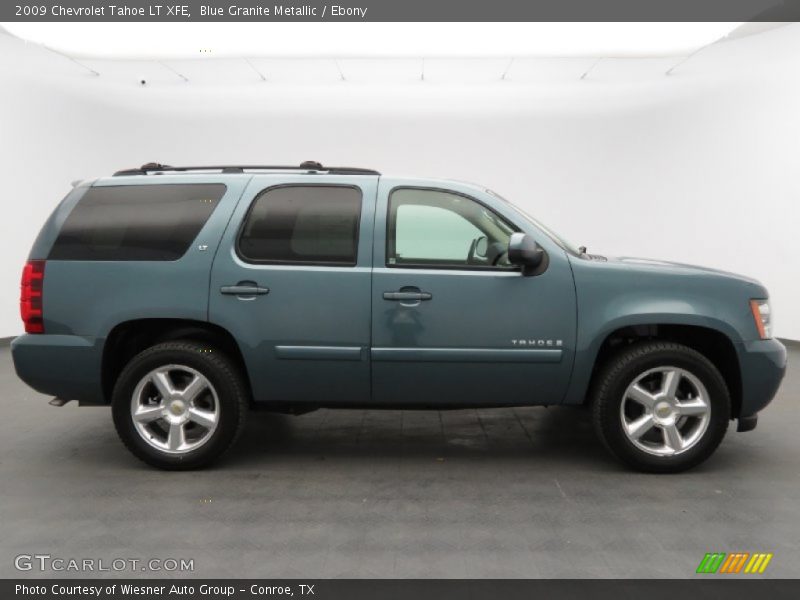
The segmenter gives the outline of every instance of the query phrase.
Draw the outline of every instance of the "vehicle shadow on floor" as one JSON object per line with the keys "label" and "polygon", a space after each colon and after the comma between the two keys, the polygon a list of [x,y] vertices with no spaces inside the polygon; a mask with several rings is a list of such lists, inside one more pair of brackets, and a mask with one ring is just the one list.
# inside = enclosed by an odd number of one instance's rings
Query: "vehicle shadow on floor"
{"label": "vehicle shadow on floor", "polygon": [[[532,468],[590,468],[597,471],[630,472],[610,454],[596,436],[592,424],[590,411],[573,407],[553,407],[439,411],[354,410],[323,410],[299,416],[260,412],[252,413],[240,441],[217,464],[227,469],[250,468],[261,463],[296,458],[337,461],[394,461],[426,463],[456,459],[483,462],[511,462],[524,461]],[[698,473],[709,468],[715,471],[739,468],[736,449],[726,450],[724,444],[711,460],[692,470]]]}
{"label": "vehicle shadow on floor", "polygon": [[[394,467],[459,462],[496,468],[523,463],[529,468],[555,472],[560,470],[622,473],[631,472],[609,453],[595,435],[589,411],[573,407],[441,410],[401,410],[325,409],[299,416],[257,411],[249,413],[245,428],[238,442],[211,466],[211,470],[250,471],[260,468],[328,461],[332,464]],[[87,463],[94,467],[153,470],[130,455],[119,441],[112,427],[99,433],[94,425],[84,422],[82,426],[58,436],[58,452],[70,461]],[[759,458],[734,446],[730,435],[711,460],[691,472],[738,470]],[[92,428],[91,443],[87,445],[87,426]]]}
{"label": "vehicle shadow on floor", "polygon": [[227,467],[250,466],[265,460],[281,460],[275,457],[312,457],[322,460],[394,459],[427,461],[466,458],[473,460],[534,460],[538,462],[579,462],[599,468],[616,469],[615,462],[604,454],[604,449],[594,434],[588,411],[569,408],[434,411],[360,410],[322,410],[302,416],[296,416],[259,412],[252,413],[240,440],[221,462]]}

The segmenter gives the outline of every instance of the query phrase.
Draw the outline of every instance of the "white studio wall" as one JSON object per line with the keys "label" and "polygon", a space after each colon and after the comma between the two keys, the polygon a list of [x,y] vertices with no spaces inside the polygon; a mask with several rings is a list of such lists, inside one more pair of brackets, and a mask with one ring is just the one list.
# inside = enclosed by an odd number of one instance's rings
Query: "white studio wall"
{"label": "white studio wall", "polygon": [[[98,77],[64,57],[0,33],[0,156],[4,185],[0,274],[0,337],[16,335],[22,329],[17,312],[19,275],[30,245],[48,214],[69,189],[70,181],[154,161],[172,164],[298,163],[303,160],[374,168],[387,173],[464,179],[488,185],[570,239],[600,254],[652,257],[706,265],[753,276],[767,285],[772,294],[777,336],[800,340],[800,261],[795,245],[800,223],[797,201],[800,196],[800,24],[710,46],[666,77],[664,59],[608,59],[594,65],[586,79],[578,79],[586,67],[570,61],[552,71],[554,60],[512,62],[507,79],[485,77],[483,82],[461,83],[457,76],[421,81],[408,77],[407,64],[386,62],[386,69],[402,66],[402,82],[362,83],[334,78],[325,83],[225,80],[225,66],[211,62],[208,69],[191,62],[197,80],[184,81],[152,65],[93,61]],[[139,73],[154,73],[142,86]]]}

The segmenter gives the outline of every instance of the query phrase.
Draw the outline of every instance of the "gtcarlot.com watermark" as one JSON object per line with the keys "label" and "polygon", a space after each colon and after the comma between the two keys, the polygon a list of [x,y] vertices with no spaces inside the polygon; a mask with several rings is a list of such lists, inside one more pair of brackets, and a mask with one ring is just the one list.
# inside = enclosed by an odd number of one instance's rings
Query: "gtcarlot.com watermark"
{"label": "gtcarlot.com watermark", "polygon": [[76,572],[85,573],[108,572],[194,572],[194,559],[176,558],[118,558],[59,557],[48,554],[19,554],[14,559],[14,567],[19,571],[50,572]]}

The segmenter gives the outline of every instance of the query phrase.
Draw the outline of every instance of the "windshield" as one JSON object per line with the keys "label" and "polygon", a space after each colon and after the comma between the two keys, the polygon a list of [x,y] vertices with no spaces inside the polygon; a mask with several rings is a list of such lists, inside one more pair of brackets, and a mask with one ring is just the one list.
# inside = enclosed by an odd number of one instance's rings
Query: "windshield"
{"label": "windshield", "polygon": [[537,220],[517,205],[513,205],[506,199],[492,190],[486,189],[487,193],[510,205],[526,219],[530,223],[539,229],[549,237],[554,242],[566,251],[578,256],[581,256],[581,251],[576,247],[559,235]]}

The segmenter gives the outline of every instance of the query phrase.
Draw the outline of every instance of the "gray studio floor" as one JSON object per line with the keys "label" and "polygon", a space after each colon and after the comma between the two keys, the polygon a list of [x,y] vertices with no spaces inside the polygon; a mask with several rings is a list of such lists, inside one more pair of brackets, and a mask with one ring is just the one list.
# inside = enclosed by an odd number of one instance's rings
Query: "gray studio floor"
{"label": "gray studio floor", "polygon": [[444,412],[358,411],[320,411],[300,417],[254,414],[239,445],[210,471],[166,474],[141,465],[118,443],[107,408],[48,407],[47,399],[27,389],[14,375],[7,346],[0,349],[0,577],[17,577],[12,558],[20,553],[45,553],[64,558],[193,558],[196,577],[690,577],[706,551],[774,551],[766,576],[789,577],[800,575],[800,400],[799,348],[791,350],[790,371],[780,394],[752,434],[730,433],[715,456],[695,471],[674,477],[631,474],[610,459],[595,438],[586,414],[574,409],[509,409]]}

